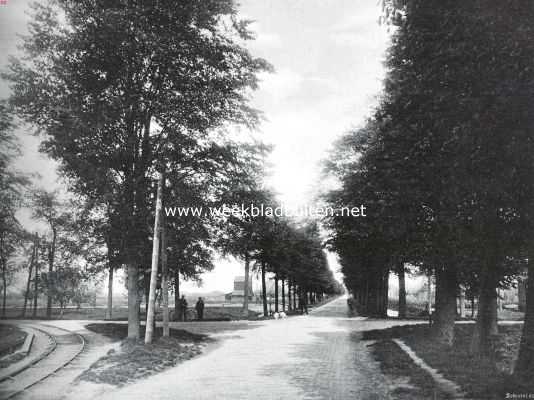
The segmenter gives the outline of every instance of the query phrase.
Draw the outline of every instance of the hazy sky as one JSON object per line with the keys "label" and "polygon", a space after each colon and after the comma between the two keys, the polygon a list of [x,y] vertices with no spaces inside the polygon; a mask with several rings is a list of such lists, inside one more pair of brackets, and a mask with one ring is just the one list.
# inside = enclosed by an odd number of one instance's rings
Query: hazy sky
{"label": "hazy sky", "polygon": [[[258,134],[263,140],[275,146],[270,159],[273,173],[269,181],[286,206],[312,205],[314,196],[323,183],[320,177],[320,163],[335,139],[352,127],[361,124],[372,106],[379,91],[383,74],[382,62],[388,38],[385,28],[379,26],[377,20],[380,11],[376,0],[246,0],[241,2],[241,15],[255,21],[252,27],[257,34],[257,39],[248,45],[255,55],[266,58],[275,68],[275,73],[262,75],[262,83],[253,100],[254,105],[264,112],[266,119]],[[8,0],[8,4],[0,7],[0,65],[5,65],[7,54],[15,52],[17,33],[24,33],[27,17],[25,13],[29,0]],[[16,166],[27,172],[40,172],[42,186],[49,187],[55,183],[54,163],[37,153],[38,140],[21,131],[19,135],[25,151]],[[234,262],[219,262],[215,271],[204,276],[204,289],[231,291],[234,275],[242,274],[242,266]],[[0,82],[0,94],[4,97],[7,93],[7,87]],[[335,261],[330,257],[335,270]]]}

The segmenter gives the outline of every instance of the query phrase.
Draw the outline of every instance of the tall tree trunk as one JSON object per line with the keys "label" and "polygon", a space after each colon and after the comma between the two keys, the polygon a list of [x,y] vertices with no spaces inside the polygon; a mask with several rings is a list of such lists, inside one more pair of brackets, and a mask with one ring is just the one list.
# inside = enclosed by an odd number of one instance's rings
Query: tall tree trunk
{"label": "tall tree trunk", "polygon": [[387,318],[388,303],[389,285],[389,270],[386,270],[383,277],[382,300],[382,304],[381,315],[383,318]]}
{"label": "tall tree trunk", "polygon": [[399,301],[398,316],[400,318],[406,318],[407,309],[406,308],[406,290],[405,271],[405,267],[403,262],[399,262],[397,267],[399,287],[399,291],[398,296],[399,296],[398,303]]}
{"label": "tall tree trunk", "polygon": [[174,304],[175,302],[174,309],[174,314],[173,318],[175,322],[180,320],[180,282],[179,275],[180,271],[178,267],[177,267],[174,273]]}
{"label": "tall tree trunk", "polygon": [[292,297],[291,293],[292,287],[292,283],[290,279],[288,279],[288,311],[291,311],[292,309]]}
{"label": "tall tree trunk", "polygon": [[105,319],[107,320],[111,320],[112,318],[113,292],[113,286],[114,270],[113,266],[110,262],[108,268],[108,283],[107,304],[106,315]]}
{"label": "tall tree trunk", "polygon": [[[166,228],[165,221],[163,221],[161,232],[161,252],[162,274],[162,286],[163,308],[162,312],[163,314],[163,336],[167,338],[170,334],[169,321],[169,308],[168,285],[168,278],[167,255],[167,249]],[[164,215],[162,215],[162,216],[164,220]]]}
{"label": "tall tree trunk", "polygon": [[281,279],[281,284],[282,294],[281,292],[282,298],[282,311],[285,312],[285,280],[283,279]]}
{"label": "tall tree trunk", "polygon": [[145,320],[148,313],[149,298],[150,292],[150,273],[147,273],[145,269],[143,283],[144,295],[145,311],[144,309],[145,315]]}
{"label": "tall tree trunk", "polygon": [[465,289],[462,285],[462,287],[460,287],[459,306],[459,314],[461,318],[465,318],[466,317],[465,304]]}
{"label": "tall tree trunk", "polygon": [[37,314],[38,300],[39,276],[39,259],[38,261],[39,253],[39,249],[38,247],[36,255],[35,268],[34,287],[34,291],[32,317],[36,318]]}
{"label": "tall tree trunk", "polygon": [[155,305],[158,268],[160,246],[161,226],[162,195],[164,183],[164,175],[161,171],[159,175],[156,199],[155,221],[154,224],[153,243],[152,256],[150,280],[149,295],[147,315],[146,323],[145,344],[149,344],[153,341],[155,322]]}
{"label": "tall tree trunk", "polygon": [[297,311],[298,310],[297,305],[297,286],[295,282],[293,282],[293,311]]}
{"label": "tall tree trunk", "polygon": [[489,363],[489,367],[495,367],[493,339],[496,329],[496,291],[498,280],[495,269],[497,267],[496,263],[490,261],[482,269],[480,281],[480,288],[477,319],[471,343],[471,352]]}
{"label": "tall tree trunk", "polygon": [[6,267],[6,263],[4,259],[3,258],[1,262],[2,264],[2,284],[3,290],[2,311],[2,316],[5,317],[6,308],[7,290],[7,286]]}
{"label": "tall tree trunk", "polygon": [[248,311],[249,297],[249,277],[250,261],[250,257],[248,253],[248,251],[245,256],[245,267],[244,288],[244,296],[242,313],[243,317],[247,318],[248,320],[248,315],[249,309]]}
{"label": "tall tree trunk", "polygon": [[265,317],[268,317],[268,307],[267,302],[266,285],[265,268],[265,264],[263,261],[261,264],[261,276],[262,290],[262,294],[263,312]]}
{"label": "tall tree trunk", "polygon": [[26,310],[30,292],[32,275],[34,262],[35,262],[35,258],[37,242],[37,238],[34,238],[33,246],[29,263],[29,271],[24,300],[23,310],[22,313],[22,317],[26,317]]}
{"label": "tall tree trunk", "polygon": [[441,266],[436,269],[436,311],[434,319],[433,334],[437,341],[448,346],[452,346],[454,339],[454,328],[456,313],[456,300],[458,284],[456,268],[452,266],[445,267]]}
{"label": "tall tree trunk", "polygon": [[433,304],[432,299],[432,273],[427,274],[427,309],[430,322],[432,319],[432,308]]}
{"label": "tall tree trunk", "polygon": [[[53,234],[52,241],[49,251],[49,268],[48,270],[50,276],[53,271],[54,267],[57,235],[57,230],[53,225],[52,230]],[[50,284],[50,277],[47,281],[47,300],[46,316],[49,320],[52,315],[52,300]]]}
{"label": "tall tree trunk", "polygon": [[127,267],[128,278],[128,339],[139,339],[140,335],[140,328],[139,324],[140,320],[139,312],[140,300],[139,302],[138,281],[138,267],[133,263],[135,262],[130,262]]}
{"label": "tall tree trunk", "polygon": [[514,375],[518,378],[531,381],[534,374],[534,254],[529,254],[528,269],[528,275],[526,285],[526,305],[523,329],[518,358],[514,370]]}
{"label": "tall tree trunk", "polygon": [[275,295],[274,293],[275,299],[275,311],[276,313],[279,312],[279,306],[278,308],[279,301],[278,296],[279,298],[278,277],[276,274],[274,279],[275,285]]}
{"label": "tall tree trunk", "polygon": [[492,335],[498,335],[498,304],[497,293],[494,298],[491,299],[489,307],[490,307],[491,315],[489,323],[489,334]]}

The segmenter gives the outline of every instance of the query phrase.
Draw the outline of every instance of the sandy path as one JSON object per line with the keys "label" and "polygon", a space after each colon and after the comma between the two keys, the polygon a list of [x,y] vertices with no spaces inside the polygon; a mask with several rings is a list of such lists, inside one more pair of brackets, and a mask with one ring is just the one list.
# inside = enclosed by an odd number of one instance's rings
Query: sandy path
{"label": "sandy path", "polygon": [[346,318],[346,298],[340,298],[314,311],[311,315],[266,322],[255,329],[234,331],[216,348],[204,355],[164,372],[102,396],[100,400],[122,399],[126,400],[167,399],[335,399],[387,399],[389,391],[387,380],[381,373],[378,365],[373,359],[367,347],[368,343],[360,340],[359,330],[382,328],[397,324],[393,321],[371,321],[360,318]]}

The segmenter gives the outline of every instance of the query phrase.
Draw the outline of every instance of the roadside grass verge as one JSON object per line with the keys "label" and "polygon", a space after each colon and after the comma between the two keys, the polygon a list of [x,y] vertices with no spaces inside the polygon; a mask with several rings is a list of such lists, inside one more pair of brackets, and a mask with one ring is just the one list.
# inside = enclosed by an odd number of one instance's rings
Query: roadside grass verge
{"label": "roadside grass verge", "polygon": [[394,388],[390,394],[393,400],[423,400],[427,399],[440,400],[450,399],[449,397],[439,389],[431,375],[414,364],[410,357],[393,342],[389,340],[380,340],[369,346],[372,350],[374,358],[380,362],[380,367],[383,373],[395,382],[405,382],[402,384],[395,384]]}
{"label": "roadside grass verge", "polygon": [[104,383],[120,387],[134,382],[138,380],[163,371],[200,354],[205,343],[212,341],[207,335],[196,334],[183,330],[170,329],[170,337],[162,338],[162,328],[157,328],[154,342],[148,345],[144,345],[144,327],[141,327],[141,339],[137,340],[127,339],[127,324],[89,324],[85,326],[87,329],[120,342],[118,350],[111,349],[106,356],[102,357],[94,363],[76,379],[96,383]]}
{"label": "roadside grass verge", "polygon": [[22,354],[18,356],[12,354],[23,344],[28,334],[15,325],[3,324],[0,327],[0,348],[0,368],[4,368],[17,361],[18,361],[24,357]]}
{"label": "roadside grass verge", "polygon": [[[522,325],[499,326],[499,338],[496,344],[496,369],[489,368],[481,364],[481,361],[470,354],[470,345],[473,332],[474,324],[458,324],[455,328],[455,342],[452,348],[437,345],[432,339],[428,325],[397,326],[389,329],[365,332],[363,339],[385,341],[394,345],[389,339],[398,338],[402,340],[408,345],[428,364],[442,373],[444,377],[460,385],[466,393],[468,398],[479,399],[500,399],[505,398],[507,393],[534,393],[534,385],[530,382],[518,382],[513,380],[512,374],[520,343]],[[375,353],[378,359],[383,358],[379,348]],[[391,357],[397,358],[395,351]],[[401,361],[389,361],[394,364]]]}

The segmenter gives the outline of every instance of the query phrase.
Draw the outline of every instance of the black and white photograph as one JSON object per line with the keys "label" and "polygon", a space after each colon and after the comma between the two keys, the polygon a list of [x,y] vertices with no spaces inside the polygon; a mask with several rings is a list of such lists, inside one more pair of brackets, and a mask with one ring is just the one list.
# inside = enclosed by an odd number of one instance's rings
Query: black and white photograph
{"label": "black and white photograph", "polygon": [[0,400],[483,400],[534,399],[534,0],[0,0]]}

